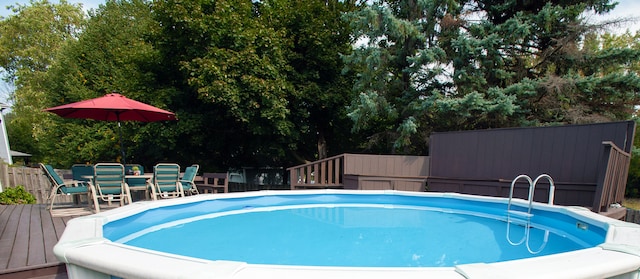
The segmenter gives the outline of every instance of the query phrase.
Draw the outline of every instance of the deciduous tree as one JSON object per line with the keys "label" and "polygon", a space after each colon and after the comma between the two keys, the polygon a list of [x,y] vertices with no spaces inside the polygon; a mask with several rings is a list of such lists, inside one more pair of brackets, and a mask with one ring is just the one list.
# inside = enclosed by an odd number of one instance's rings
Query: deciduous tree
{"label": "deciduous tree", "polygon": [[5,71],[4,81],[15,85],[15,90],[10,96],[13,104],[8,126],[10,143],[14,149],[27,151],[34,155],[33,160],[39,160],[44,159],[43,155],[45,148],[42,143],[47,142],[46,129],[50,128],[52,124],[42,110],[47,104],[44,81],[46,72],[54,62],[60,50],[70,41],[76,40],[79,33],[83,30],[86,19],[84,13],[79,5],[73,5],[63,0],[56,4],[46,1],[32,1],[27,5],[17,4],[11,7],[13,14],[0,20],[0,66]]}

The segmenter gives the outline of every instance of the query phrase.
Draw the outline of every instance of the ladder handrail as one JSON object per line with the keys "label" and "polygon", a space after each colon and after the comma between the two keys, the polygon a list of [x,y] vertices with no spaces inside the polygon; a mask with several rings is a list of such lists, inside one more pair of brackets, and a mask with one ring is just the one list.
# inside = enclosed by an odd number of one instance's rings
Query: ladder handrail
{"label": "ladder handrail", "polygon": [[554,202],[555,188],[553,179],[547,174],[541,174],[535,179],[533,183],[533,185],[534,189],[539,179],[543,178],[547,178],[548,182],[550,183],[549,192],[548,204],[552,206]]}
{"label": "ladder handrail", "polygon": [[[525,242],[528,251],[532,254],[536,254],[542,251],[548,242],[549,230],[545,230],[545,233],[542,245],[536,252],[532,250],[529,243],[530,239],[530,231],[532,226],[530,224],[532,215],[531,212],[533,205],[533,200],[535,192],[535,187],[540,179],[546,178],[550,183],[548,204],[553,205],[555,192],[555,188],[553,180],[548,174],[542,174],[532,181],[530,177],[523,174],[518,176],[513,180],[511,185],[507,208],[507,222],[506,237],[508,242],[512,245],[516,246]],[[523,238],[517,242],[513,242],[510,237],[511,214],[517,212],[511,210],[511,206],[513,197],[513,192],[515,187],[515,183],[522,178],[526,179],[529,182],[528,205],[526,217],[527,221],[525,227],[525,232]]]}
{"label": "ladder handrail", "polygon": [[[519,179],[524,178],[528,181],[530,186],[531,186],[533,182],[532,182],[531,178],[527,175],[522,174],[522,175],[517,176],[512,182],[511,184],[509,197],[508,201],[507,212],[511,211],[510,210],[513,196],[513,192],[515,187],[515,184]],[[530,189],[529,198],[530,200],[531,198],[531,191]]]}
{"label": "ladder handrail", "polygon": [[[511,183],[510,191],[507,208],[507,224],[506,237],[508,242],[512,245],[516,246],[521,244],[527,240],[528,234],[526,230],[523,238],[516,242],[512,241],[510,238],[510,234],[511,214],[512,212],[511,207],[513,196],[513,192],[515,187],[515,183],[522,178],[527,180],[529,183],[529,185],[532,185],[532,179],[527,175],[518,175]],[[530,215],[530,212],[528,212],[527,219],[527,227],[528,227]],[[531,193],[528,194],[531,196]]]}

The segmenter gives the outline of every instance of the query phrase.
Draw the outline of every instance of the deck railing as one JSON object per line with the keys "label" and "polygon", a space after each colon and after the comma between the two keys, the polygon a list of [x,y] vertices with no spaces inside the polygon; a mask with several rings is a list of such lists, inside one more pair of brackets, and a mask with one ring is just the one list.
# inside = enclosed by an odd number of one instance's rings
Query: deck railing
{"label": "deck railing", "polygon": [[631,157],[630,154],[619,148],[612,141],[603,141],[604,149],[603,158],[601,164],[605,164],[600,168],[594,201],[593,212],[606,212],[609,207],[613,204],[621,204],[624,198],[629,166]]}
{"label": "deck railing", "polygon": [[337,188],[342,187],[343,179],[343,174],[342,170],[344,165],[344,154],[293,167],[287,169],[290,174],[290,181],[291,189],[304,188]]}
{"label": "deck railing", "polygon": [[290,175],[290,183],[291,189],[313,189],[336,188],[368,190],[373,189],[389,189],[419,191],[425,191],[425,182],[428,175],[429,163],[429,156],[354,154],[345,153],[340,155],[288,168]]}

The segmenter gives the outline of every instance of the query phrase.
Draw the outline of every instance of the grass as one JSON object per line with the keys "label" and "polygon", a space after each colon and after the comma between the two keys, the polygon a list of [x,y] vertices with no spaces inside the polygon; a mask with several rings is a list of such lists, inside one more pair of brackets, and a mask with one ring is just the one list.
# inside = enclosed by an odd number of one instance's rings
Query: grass
{"label": "grass", "polygon": [[622,205],[627,208],[638,210],[640,210],[640,198],[634,198],[630,199],[626,199],[624,200]]}

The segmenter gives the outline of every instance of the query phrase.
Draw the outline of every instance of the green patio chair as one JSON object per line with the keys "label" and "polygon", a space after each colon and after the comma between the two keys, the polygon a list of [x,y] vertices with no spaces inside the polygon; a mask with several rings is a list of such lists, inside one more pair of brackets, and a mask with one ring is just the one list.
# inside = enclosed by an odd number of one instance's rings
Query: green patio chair
{"label": "green patio chair", "polygon": [[124,167],[122,164],[114,163],[97,163],[94,168],[95,169],[93,181],[94,186],[97,192],[97,196],[103,201],[108,203],[109,206],[114,201],[118,201],[122,206],[126,203],[131,203],[131,195],[128,186],[125,182],[125,176]]}
{"label": "green patio chair", "polygon": [[161,163],[154,166],[153,186],[151,184],[151,191],[152,199],[156,200],[159,198],[167,198],[184,197],[184,192],[183,192],[181,183],[179,181],[180,170],[180,166],[176,164],[165,163]]}
{"label": "green patio chair", "polygon": [[91,178],[94,174],[94,167],[93,165],[81,164],[75,164],[73,165],[72,165],[71,169],[73,180],[79,181],[90,182]]}
{"label": "green patio chair", "polygon": [[187,193],[190,195],[195,195],[199,194],[199,192],[195,183],[195,178],[199,169],[199,165],[195,164],[193,164],[193,165],[186,168],[183,176],[180,180],[183,190],[185,194]]}
{"label": "green patio chair", "polygon": [[40,166],[51,185],[51,191],[47,199],[48,209],[51,212],[54,206],[55,200],[58,195],[87,195],[87,198],[90,208],[92,200],[94,205],[96,212],[100,212],[97,203],[97,199],[95,195],[95,191],[90,183],[83,181],[74,180],[65,182],[55,171],[51,165],[39,163]]}

